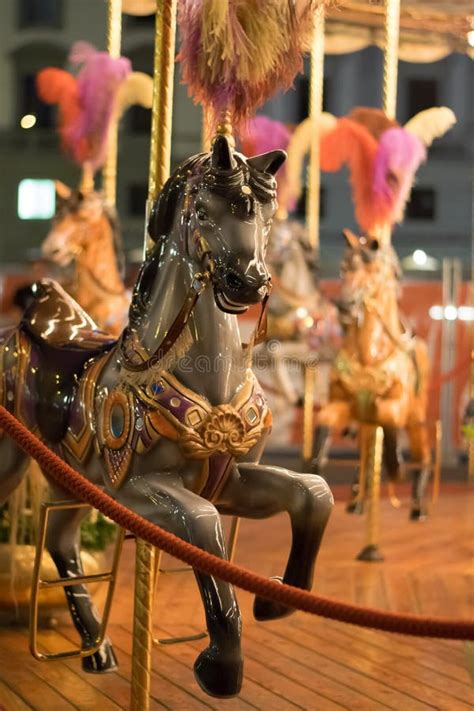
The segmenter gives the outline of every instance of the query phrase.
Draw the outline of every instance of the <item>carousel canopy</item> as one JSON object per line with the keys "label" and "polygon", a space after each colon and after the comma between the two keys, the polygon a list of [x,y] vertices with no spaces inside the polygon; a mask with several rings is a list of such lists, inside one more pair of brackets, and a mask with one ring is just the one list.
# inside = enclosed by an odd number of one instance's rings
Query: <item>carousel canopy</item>
{"label": "carousel canopy", "polygon": [[[468,35],[474,28],[474,8],[472,0],[453,0],[449,2],[442,0],[401,0],[399,58],[406,61],[419,62],[434,62],[453,52],[462,52],[474,57],[474,48],[469,44]],[[329,54],[342,54],[360,50],[370,45],[384,46],[384,30],[385,4],[384,0],[371,0],[363,2],[355,0],[338,0],[327,11],[325,52]]]}

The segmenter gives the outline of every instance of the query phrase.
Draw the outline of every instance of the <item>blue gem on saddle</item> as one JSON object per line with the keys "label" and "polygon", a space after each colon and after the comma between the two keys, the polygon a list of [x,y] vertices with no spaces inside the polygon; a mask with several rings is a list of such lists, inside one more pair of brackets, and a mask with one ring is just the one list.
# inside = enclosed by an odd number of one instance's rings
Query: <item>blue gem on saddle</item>
{"label": "blue gem on saddle", "polygon": [[156,383],[153,383],[151,387],[152,390],[155,395],[157,395],[163,393],[165,389],[162,383],[160,382]]}

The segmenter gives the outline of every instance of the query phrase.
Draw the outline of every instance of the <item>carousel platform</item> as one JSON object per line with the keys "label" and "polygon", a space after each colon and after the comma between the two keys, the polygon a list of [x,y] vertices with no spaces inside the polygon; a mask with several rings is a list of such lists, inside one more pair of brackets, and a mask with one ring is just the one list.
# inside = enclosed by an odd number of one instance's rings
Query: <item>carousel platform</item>
{"label": "carousel platform", "polygon": [[[153,654],[152,709],[305,709],[325,711],[340,709],[383,709],[465,711],[474,707],[474,644],[408,637],[377,632],[298,613],[285,620],[264,624],[255,623],[251,614],[252,596],[238,592],[243,614],[244,684],[240,697],[226,702],[203,695],[194,680],[191,666],[204,641],[156,647]],[[343,499],[348,489],[336,487],[336,506],[320,553],[314,585],[319,593],[355,603],[397,611],[468,618],[474,615],[474,489],[465,484],[447,483],[429,521],[419,524],[407,521],[407,507],[395,511],[384,498],[381,508],[381,549],[386,558],[384,563],[362,563],[354,560],[364,541],[365,519],[346,515]],[[119,585],[112,612],[110,632],[120,663],[119,672],[101,676],[82,673],[79,661],[37,663],[28,653],[27,630],[13,627],[0,629],[0,708],[4,711],[68,711],[72,709],[109,711],[128,708],[130,689],[133,589],[133,541],[127,541],[122,561]],[[203,630],[202,610],[192,575],[186,572],[160,577],[155,612],[157,638]],[[268,576],[281,573],[288,546],[289,529],[286,517],[280,516],[266,522],[242,522],[236,562]],[[58,621],[58,628],[40,633],[43,644],[51,651],[63,650],[76,638],[66,615]]]}

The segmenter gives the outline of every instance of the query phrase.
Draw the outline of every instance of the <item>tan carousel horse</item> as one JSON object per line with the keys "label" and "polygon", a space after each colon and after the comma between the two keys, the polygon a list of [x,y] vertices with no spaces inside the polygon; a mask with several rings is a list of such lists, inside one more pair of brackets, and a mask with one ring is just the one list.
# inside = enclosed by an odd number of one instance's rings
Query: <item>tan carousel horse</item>
{"label": "tan carousel horse", "polygon": [[114,210],[106,205],[101,195],[94,191],[84,192],[72,190],[57,180],[56,185],[59,207],[50,232],[42,246],[43,256],[63,270],[72,268],[72,277],[62,280],[62,285],[102,329],[112,335],[119,335],[125,326],[131,296],[123,281],[123,272],[124,258],[117,220]]}
{"label": "tan carousel horse", "polygon": [[[345,338],[332,368],[330,387],[330,402],[319,412],[315,440],[314,470],[321,472],[325,461],[331,430],[344,431],[354,422],[382,426],[384,431],[384,462],[388,477],[393,481],[399,478],[401,465],[398,449],[399,431],[405,429],[408,435],[413,460],[420,463],[420,468],[414,472],[411,512],[410,517],[415,520],[426,516],[425,491],[430,471],[431,457],[426,420],[429,363],[426,344],[409,333],[401,323],[398,304],[400,269],[396,255],[390,245],[381,246],[376,239],[356,236],[346,229],[344,233],[349,248],[342,263],[342,286],[340,307],[345,316]],[[355,484],[352,491],[357,498],[358,490]]]}

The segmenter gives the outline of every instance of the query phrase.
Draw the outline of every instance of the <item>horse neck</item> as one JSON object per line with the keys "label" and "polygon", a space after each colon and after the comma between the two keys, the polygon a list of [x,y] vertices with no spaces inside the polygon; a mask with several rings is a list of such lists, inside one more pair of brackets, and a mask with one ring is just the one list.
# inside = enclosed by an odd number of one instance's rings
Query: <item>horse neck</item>
{"label": "horse neck", "polygon": [[352,333],[359,356],[360,361],[366,365],[370,365],[382,362],[391,356],[397,347],[396,342],[400,340],[402,333],[395,290],[388,286],[382,288],[378,295],[371,302],[364,305],[362,316]]}
{"label": "horse neck", "polygon": [[89,289],[98,289],[118,294],[124,291],[125,289],[118,267],[117,259],[112,228],[105,214],[101,218],[91,225],[88,231],[88,239],[87,244],[78,257],[77,266],[77,278],[80,286]]}
{"label": "horse neck", "polygon": [[[192,344],[185,357],[179,360],[173,372],[180,381],[195,392],[205,397],[214,405],[228,402],[244,379],[247,371],[246,360],[243,353],[237,317],[223,312],[216,306],[212,286],[208,285],[198,300],[189,320],[188,325],[192,340]],[[167,331],[183,305],[194,275],[199,269],[186,253],[180,239],[174,239],[172,233],[168,238],[159,260],[159,266],[148,309],[137,330],[138,339],[152,354],[162,342]],[[174,234],[179,229],[176,224]]]}

